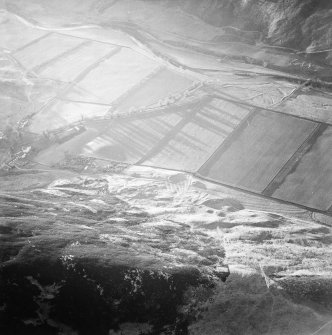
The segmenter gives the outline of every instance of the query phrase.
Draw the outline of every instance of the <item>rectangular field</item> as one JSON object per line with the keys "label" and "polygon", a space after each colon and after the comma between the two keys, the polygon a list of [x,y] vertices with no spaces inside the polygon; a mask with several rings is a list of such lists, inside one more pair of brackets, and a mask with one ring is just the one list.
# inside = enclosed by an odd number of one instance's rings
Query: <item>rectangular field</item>
{"label": "rectangular field", "polygon": [[92,118],[102,117],[106,115],[109,109],[107,106],[103,106],[91,104],[73,102],[61,101],[58,100],[48,108],[44,109],[33,117],[29,129],[30,131],[36,133],[42,133],[45,131],[51,131],[59,128],[68,126],[73,123],[83,120],[86,120]]}
{"label": "rectangular field", "polygon": [[256,192],[262,192],[285,164],[315,128],[316,124],[313,122],[271,112],[258,112],[241,132],[226,146],[221,146],[206,164],[202,168],[199,172],[202,175],[223,183]]}
{"label": "rectangular field", "polygon": [[82,47],[71,53],[54,61],[53,63],[48,66],[42,68],[37,72],[42,76],[48,78],[54,79],[67,82],[71,82],[81,73],[88,67],[90,66],[113,50],[115,50],[115,47],[109,45],[96,42],[89,42],[86,44],[82,45]]}
{"label": "rectangular field", "polygon": [[276,107],[276,109],[284,113],[308,118],[317,121],[332,124],[332,95],[327,93],[318,92],[312,91],[310,94],[303,92],[303,94],[299,94],[293,98],[286,101],[281,105]]}
{"label": "rectangular field", "polygon": [[328,127],[318,138],[312,147],[310,151],[305,154],[295,168],[286,178],[272,196],[276,198],[290,201],[310,207],[322,210],[328,210],[332,203],[332,127]]}
{"label": "rectangular field", "polygon": [[180,115],[173,113],[171,114],[164,114],[154,117],[125,120],[112,121],[109,126],[108,130],[85,145],[82,149],[81,153],[94,157],[118,161],[130,163],[136,163],[163,139],[181,119]]}
{"label": "rectangular field", "polygon": [[28,70],[32,70],[57,59],[58,57],[71,50],[76,48],[82,44],[82,40],[76,38],[55,34],[53,33],[38,41],[14,53],[14,57]]}
{"label": "rectangular field", "polygon": [[89,102],[110,103],[132,88],[133,86],[138,85],[141,80],[147,76],[159,66],[156,62],[139,53],[134,52],[127,48],[120,49],[122,50],[110,58],[98,64],[98,66],[88,73],[81,81],[77,83],[67,95],[67,98],[72,100]]}
{"label": "rectangular field", "polygon": [[173,169],[189,171],[197,171],[213,153],[218,147],[249,113],[249,109],[224,101],[215,99],[199,109],[197,113],[192,115],[183,122],[182,127],[176,130],[166,143],[161,143],[155,148],[153,152],[142,160],[142,164]]}
{"label": "rectangular field", "polygon": [[137,91],[136,91],[121,102],[117,109],[120,113],[124,113],[128,111],[131,107],[146,107],[150,105],[158,103],[159,100],[167,97],[170,95],[180,93],[187,89],[193,83],[192,79],[174,71],[170,70],[166,68],[162,68],[161,70],[154,74],[145,82],[141,85]]}
{"label": "rectangular field", "polygon": [[22,47],[27,44],[48,34],[48,32],[28,27],[22,23],[21,23],[16,19],[4,14],[0,14],[0,48],[6,49],[11,51],[15,51],[17,49]]}

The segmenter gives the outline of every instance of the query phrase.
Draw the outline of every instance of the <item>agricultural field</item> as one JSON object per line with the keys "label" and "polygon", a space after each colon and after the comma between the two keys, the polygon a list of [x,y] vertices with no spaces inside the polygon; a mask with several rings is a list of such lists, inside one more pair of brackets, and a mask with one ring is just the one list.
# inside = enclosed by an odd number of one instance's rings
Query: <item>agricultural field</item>
{"label": "agricultural field", "polygon": [[142,160],[142,164],[173,169],[189,171],[193,172],[200,168],[219,146],[234,130],[239,124],[249,113],[249,109],[221,100],[215,99],[202,106],[198,106],[198,111],[187,118],[180,127],[173,132],[172,137],[167,140],[167,142],[163,142],[156,147],[152,153]]}
{"label": "agricultural field", "polygon": [[131,163],[136,163],[158,144],[182,119],[181,115],[174,113],[150,117],[144,117],[134,118],[130,120],[111,120],[106,123],[103,121],[90,121],[84,123],[86,131],[66,142],[61,144],[56,144],[46,149],[36,157],[36,161],[48,165],[52,165],[58,163],[64,159],[66,153],[73,154],[80,154],[101,159]]}
{"label": "agricultural field", "polygon": [[36,133],[41,134],[46,131],[52,131],[60,128],[69,126],[71,124],[82,121],[95,118],[99,118],[104,117],[107,113],[109,108],[107,106],[103,106],[94,104],[83,103],[57,100],[35,115],[32,119],[29,128],[30,131]]}
{"label": "agricultural field", "polygon": [[247,126],[226,146],[221,146],[219,149],[203,167],[199,172],[202,175],[223,183],[256,192],[262,192],[274,177],[316,127],[316,123],[309,121],[270,112],[257,112],[252,119],[247,121]]}
{"label": "agricultural field", "polygon": [[175,113],[169,114],[162,114],[158,116],[150,117],[141,117],[136,119],[113,121],[107,130],[84,146],[81,151],[85,155],[99,158],[124,162],[129,163],[136,163],[157,146],[159,142],[163,140],[182,119],[182,116]]}
{"label": "agricultural field", "polygon": [[332,124],[332,97],[331,93],[327,93],[314,90],[310,91],[300,91],[297,95],[286,101],[276,108],[276,110],[293,115],[305,117],[321,122]]}
{"label": "agricultural field", "polygon": [[327,0],[316,6],[314,0],[269,0],[157,0],[0,0],[0,334],[126,335],[151,334],[226,335],[332,335],[332,145],[331,44],[328,40],[331,11],[324,10]]}
{"label": "agricultural field", "polygon": [[[57,80],[67,82],[71,82],[75,80],[78,76],[90,66],[95,63],[100,59],[104,57],[108,54],[115,50],[115,47],[110,45],[105,44],[91,41],[86,41],[80,45],[81,46],[68,54],[55,60],[50,64],[46,66],[39,69],[38,73],[40,76]],[[77,41],[85,41],[83,40],[77,39]]]}
{"label": "agricultural field", "polygon": [[9,51],[14,51],[35,40],[47,35],[46,31],[39,30],[34,28],[28,27],[24,24],[20,22],[13,16],[5,12],[0,12],[0,47]]}
{"label": "agricultural field", "polygon": [[51,33],[40,39],[19,50],[13,54],[15,58],[22,66],[28,70],[36,71],[40,71],[42,67],[48,66],[59,58],[65,55],[77,50],[77,48],[81,47],[84,42],[82,40],[75,38],[52,33]]}
{"label": "agricultural field", "polygon": [[180,94],[193,84],[193,80],[189,77],[187,77],[173,70],[167,68],[163,68],[158,71],[152,75],[152,77],[145,82],[141,84],[139,88],[129,96],[124,99],[120,99],[123,100],[116,109],[121,114],[127,112],[133,107],[148,107],[157,103],[161,100],[166,98],[171,95]]}
{"label": "agricultural field", "polygon": [[82,103],[76,103],[65,101],[59,101],[50,108],[36,115],[30,127],[31,131],[42,133],[47,129],[47,121],[52,119],[52,127],[57,128],[64,126],[84,118],[87,131],[63,144],[55,145],[38,155],[36,161],[45,164],[54,164],[63,159],[65,153],[73,153],[106,160],[147,165],[191,171],[196,171],[211,155],[227,137],[249,113],[249,109],[218,99],[214,99],[208,103],[204,102],[204,105],[178,113],[163,112],[153,116],[140,116],[127,119],[112,119],[102,126],[93,126],[102,122],[88,121],[88,118],[98,115],[103,116],[107,111],[104,106]]}
{"label": "agricultural field", "polygon": [[110,104],[130,89],[137,85],[147,76],[157,68],[159,64],[147,57],[133,51],[127,48],[123,48],[116,54],[100,63],[92,70],[78,83],[71,90],[66,96],[66,98],[77,101],[94,102],[99,103]]}
{"label": "agricultural field", "polygon": [[332,127],[328,127],[316,140],[310,151],[306,153],[280,186],[273,194],[272,196],[276,198],[295,202],[296,203],[310,207],[326,211],[332,206],[332,131]]}

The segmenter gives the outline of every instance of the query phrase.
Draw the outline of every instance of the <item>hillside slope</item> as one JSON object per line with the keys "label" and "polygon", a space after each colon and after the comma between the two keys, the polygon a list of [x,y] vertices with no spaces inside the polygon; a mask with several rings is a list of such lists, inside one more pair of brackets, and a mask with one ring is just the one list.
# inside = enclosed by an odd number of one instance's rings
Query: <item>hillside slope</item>
{"label": "hillside slope", "polygon": [[208,0],[204,1],[194,0],[181,0],[177,2],[182,8],[191,13],[198,16],[208,23],[218,26],[231,26],[246,30],[257,30],[262,32],[265,39],[274,45],[278,45],[303,50],[307,50],[309,52],[330,49],[332,48],[332,1],[324,0],[262,0],[258,1],[254,0],[237,0],[233,1],[225,0]]}

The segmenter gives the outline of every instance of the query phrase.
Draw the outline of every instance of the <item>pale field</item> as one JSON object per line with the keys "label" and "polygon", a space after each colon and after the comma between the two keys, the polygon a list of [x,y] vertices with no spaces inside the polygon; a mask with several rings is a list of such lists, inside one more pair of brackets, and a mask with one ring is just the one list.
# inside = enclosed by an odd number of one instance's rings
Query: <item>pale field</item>
{"label": "pale field", "polygon": [[36,161],[48,165],[52,165],[60,162],[65,157],[65,153],[76,154],[80,154],[97,158],[131,163],[135,163],[138,161],[158,144],[172,129],[181,120],[181,116],[174,113],[172,114],[166,114],[158,116],[127,120],[113,120],[97,124],[93,122],[85,123],[86,131],[64,143],[60,144],[56,144],[44,150],[37,155]]}
{"label": "pale field", "polygon": [[79,39],[71,37],[60,35],[54,33],[34,43],[19,51],[14,53],[14,57],[28,70],[32,70],[37,67],[43,66],[45,64],[53,61],[60,57],[64,52],[68,52],[73,49],[79,46],[83,41]]}
{"label": "pale field", "polygon": [[175,71],[173,71],[167,68],[163,68],[155,74],[149,79],[140,86],[139,89],[122,101],[122,103],[118,106],[117,110],[121,113],[122,112],[126,112],[132,107],[143,107],[151,105],[157,103],[161,99],[165,98],[170,95],[180,93],[180,94],[189,87],[190,87],[193,81],[190,77],[186,77],[183,75]]}
{"label": "pale field", "polygon": [[[59,58],[49,65],[41,69],[38,73],[40,76],[50,78],[57,80],[68,82],[72,82],[75,78],[87,68],[106,55],[116,49],[113,46],[105,44],[94,42],[89,42],[74,52],[64,57]],[[77,39],[78,42],[84,40]]]}
{"label": "pale field", "polygon": [[22,23],[18,22],[17,20],[6,13],[0,13],[0,48],[6,49],[10,51],[14,51],[19,48],[29,43],[34,40],[39,38],[47,34],[47,32],[32,28],[27,26]]}
{"label": "pale field", "polygon": [[[110,120],[107,129],[100,132],[88,130],[89,135],[80,135],[63,144],[52,147],[46,150],[37,157],[38,162],[50,164],[62,159],[65,152],[75,153],[102,159],[133,163],[141,162],[141,164],[194,171],[202,165],[248,113],[248,109],[220,100],[215,100],[196,113],[188,112],[184,114],[162,114],[151,117],[142,117],[123,120]],[[107,112],[103,106],[66,102],[59,102],[48,110],[37,115],[30,128],[31,131],[40,132],[67,125],[80,119],[92,117],[97,114],[101,115]]]}
{"label": "pale field", "polygon": [[123,48],[121,51],[110,58],[102,62],[94,69],[90,72],[78,83],[71,90],[66,97],[73,100],[89,102],[110,103],[119,97],[141,81],[159,66],[159,64],[148,58],[127,48]]}
{"label": "pale field", "polygon": [[332,94],[325,94],[317,92],[313,92],[308,95],[304,93],[300,94],[293,98],[288,100],[281,105],[277,107],[277,110],[293,115],[300,116],[312,119],[316,121],[332,124]]}
{"label": "pale field", "polygon": [[112,122],[108,130],[88,143],[82,148],[81,153],[90,156],[106,159],[130,163],[135,163],[140,160],[158,145],[164,138],[182,119],[180,115],[172,113],[174,114],[166,114],[153,117],[119,121]]}
{"label": "pale field", "polygon": [[28,129],[32,132],[41,134],[45,131],[51,131],[60,128],[69,126],[70,124],[89,119],[90,118],[96,118],[105,116],[107,113],[109,108],[106,106],[66,101],[59,101],[59,100],[49,106],[34,116]]}
{"label": "pale field", "polygon": [[223,142],[227,137],[248,114],[250,110],[225,101],[215,100],[201,108],[197,114],[193,114],[188,117],[181,128],[179,128],[167,142],[154,150],[154,154],[144,160],[142,164],[173,169],[189,171],[197,171]]}
{"label": "pale field", "polygon": [[292,201],[299,204],[323,210],[328,210],[332,205],[332,127],[328,127],[316,141],[314,145],[309,152],[304,155],[295,169],[287,176],[285,180],[275,192],[272,196],[281,199]]}
{"label": "pale field", "polygon": [[316,127],[316,123],[291,117],[269,112],[259,112],[255,116],[248,124],[244,130],[239,134],[227,148],[218,150],[208,163],[201,169],[200,173],[205,176],[226,184],[257,192],[262,192],[305,140]]}

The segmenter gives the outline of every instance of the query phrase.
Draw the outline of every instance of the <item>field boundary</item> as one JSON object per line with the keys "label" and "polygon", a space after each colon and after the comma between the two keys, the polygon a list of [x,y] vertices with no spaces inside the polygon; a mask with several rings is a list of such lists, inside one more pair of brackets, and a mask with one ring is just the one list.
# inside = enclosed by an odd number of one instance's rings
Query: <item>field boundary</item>
{"label": "field boundary", "polygon": [[121,51],[121,47],[118,47],[113,49],[105,55],[93,63],[82,71],[75,77],[73,81],[69,82],[57,95],[43,105],[34,115],[40,113],[46,109],[47,109],[53,106],[57,101],[61,101],[66,99],[65,97],[72,88],[76,85],[96,67],[101,63],[112,57],[114,55]]}
{"label": "field boundary", "polygon": [[[231,99],[236,97],[234,97],[228,94],[224,93],[218,93],[220,94],[215,93],[211,93],[207,91],[206,90],[207,95],[211,96],[213,98],[222,100],[230,102],[236,104],[257,109],[279,114],[299,119],[321,124],[327,124],[331,126],[332,126],[332,123],[324,121],[316,120],[311,119],[311,118],[299,116],[300,115],[295,115],[272,109],[271,108],[254,105],[240,99]],[[226,97],[228,96],[232,98],[230,98]]]}
{"label": "field boundary", "polygon": [[38,65],[37,65],[30,70],[36,73],[40,72],[42,69],[59,60],[63,57],[65,57],[71,54],[72,53],[74,53],[83,47],[91,43],[92,42],[86,41],[85,41],[65,51],[46,61]]}
{"label": "field boundary", "polygon": [[320,136],[329,126],[326,124],[317,124],[313,130],[305,140],[299,147],[292,156],[279,171],[276,175],[272,180],[261,193],[267,196],[272,196],[277,189],[281,186],[287,177],[292,171],[296,169],[296,167],[300,162],[303,156],[308,152],[309,152],[312,147]]}
{"label": "field boundary", "polygon": [[[198,172],[192,172],[180,169],[173,169],[162,167],[154,166],[146,164],[136,164],[138,163],[130,165],[139,166],[159,169],[167,171],[179,172],[189,174],[198,179],[222,186],[226,188],[234,190],[242,193],[249,194],[256,197],[277,203],[279,203],[293,207],[297,208],[302,209],[311,213],[320,213],[332,217],[332,212],[321,210],[303,205],[298,204],[293,202],[272,197],[268,196],[238,187],[234,186],[214,180],[214,179],[203,176]],[[326,224],[325,225],[330,227],[330,225]]]}
{"label": "field boundary", "polygon": [[[241,192],[262,198],[267,200],[274,201],[287,205],[294,206],[298,208],[301,208],[310,212],[313,213],[315,212],[327,215],[332,217],[332,212],[329,210],[326,211],[307,206],[286,200],[272,197],[274,196],[269,196],[259,193],[242,188],[224,183],[208,177],[206,177],[197,172],[198,173],[193,173],[193,176],[206,181],[211,182],[215,184]],[[326,224],[326,226],[330,226],[328,225]]]}
{"label": "field boundary", "polygon": [[22,46],[13,51],[12,50],[12,54],[14,54],[21,51],[30,46],[35,44],[36,43],[37,43],[45,38],[49,37],[50,35],[54,34],[53,32],[49,32],[47,33],[46,33],[38,38],[33,40]]}
{"label": "field boundary", "polygon": [[209,168],[209,165],[212,159],[216,155],[217,155],[221,156],[225,150],[230,147],[230,146],[235,138],[245,129],[250,122],[256,115],[258,111],[256,110],[253,110],[249,111],[247,116],[243,119],[240,122],[234,129],[223,141],[217,148],[209,157],[202,166],[198,168],[197,172],[204,170]]}
{"label": "field boundary", "polygon": [[135,164],[139,164],[138,165],[142,164],[147,160],[151,158],[160,151],[162,147],[168,143],[181,129],[185,127],[196,114],[199,113],[201,107],[205,104],[207,99],[202,99],[202,100],[199,104],[195,105],[191,111],[186,113],[184,113],[182,120],[179,121],[161,140],[147,153]]}
{"label": "field boundary", "polygon": [[111,103],[110,102],[110,107],[108,111],[107,110],[108,115],[118,108],[125,99],[131,94],[133,94],[140,89],[142,85],[143,85],[154,78],[156,76],[162,71],[166,68],[162,65],[160,66],[159,66],[151,72],[147,74],[147,75],[121,95]]}

